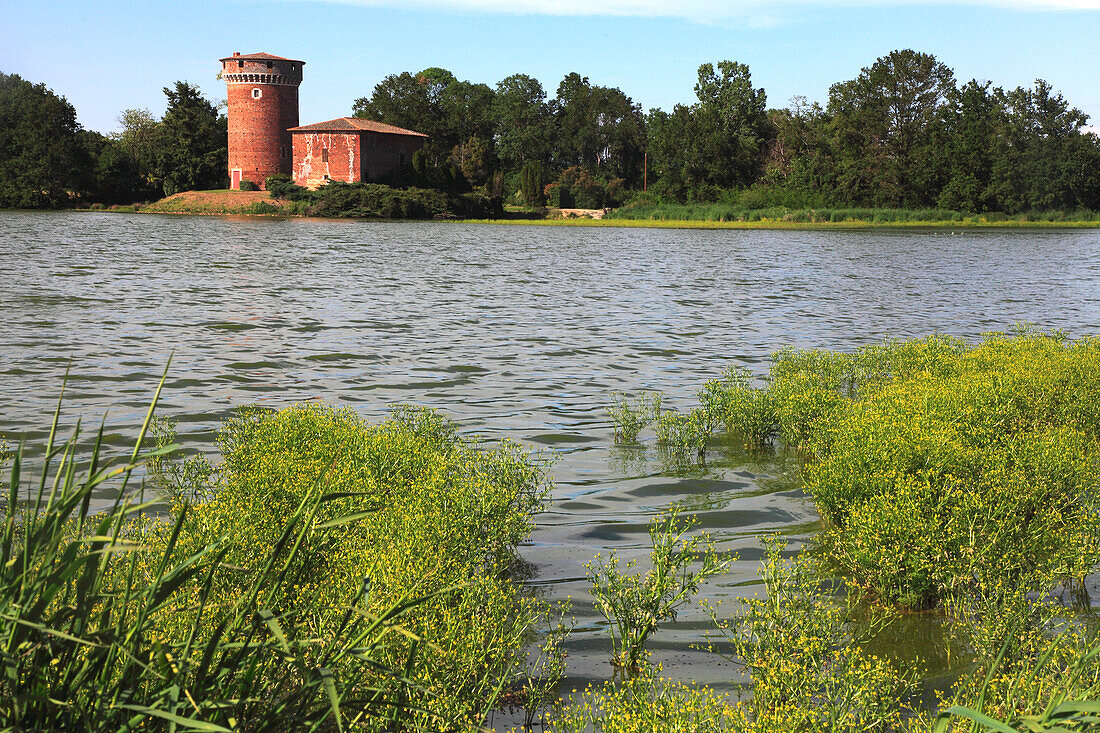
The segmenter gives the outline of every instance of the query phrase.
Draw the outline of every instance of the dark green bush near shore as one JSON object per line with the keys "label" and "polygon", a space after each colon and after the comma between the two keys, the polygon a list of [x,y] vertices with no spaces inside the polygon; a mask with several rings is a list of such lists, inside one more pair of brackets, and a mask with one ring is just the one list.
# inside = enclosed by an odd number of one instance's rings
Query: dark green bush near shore
{"label": "dark green bush near shore", "polygon": [[417,219],[448,218],[498,218],[504,214],[499,200],[472,193],[457,194],[422,188],[397,188],[382,184],[331,182],[315,190],[310,190],[294,184],[287,175],[281,174],[266,179],[266,187],[273,197],[309,204],[308,215],[326,217],[352,218]]}

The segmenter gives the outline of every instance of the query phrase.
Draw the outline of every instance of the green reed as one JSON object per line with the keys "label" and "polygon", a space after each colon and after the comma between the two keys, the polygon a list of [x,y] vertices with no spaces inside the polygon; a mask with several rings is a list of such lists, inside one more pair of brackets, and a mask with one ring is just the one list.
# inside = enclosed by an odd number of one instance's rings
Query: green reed
{"label": "green reed", "polygon": [[[319,526],[312,521],[330,500],[320,476],[289,517],[278,540],[242,585],[242,594],[228,599],[211,593],[211,580],[223,567],[225,536],[184,554],[176,544],[190,517],[183,509],[166,529],[164,544],[147,544],[135,530],[152,504],[134,502],[128,487],[133,473],[179,447],[170,444],[151,451],[142,450],[160,391],[159,387],[131,454],[120,461],[103,456],[103,427],[96,433],[87,460],[80,462],[80,426],[65,440],[58,438],[61,402],[55,412],[37,481],[28,481],[23,444],[12,456],[9,490],[0,537],[0,727],[10,730],[341,730],[354,726],[367,713],[390,715],[408,698],[408,679],[376,663],[376,652],[389,634],[411,634],[397,622],[418,601],[406,596],[377,614],[364,610],[370,582],[364,577],[358,591],[345,601],[342,621],[333,634],[318,638],[301,615],[287,612],[278,589],[308,536],[342,524],[344,517]],[[168,613],[185,632],[173,638],[162,635],[159,620]],[[104,511],[92,512],[92,500],[107,493],[115,498]],[[204,629],[204,617],[217,608],[221,620],[214,629]]]}

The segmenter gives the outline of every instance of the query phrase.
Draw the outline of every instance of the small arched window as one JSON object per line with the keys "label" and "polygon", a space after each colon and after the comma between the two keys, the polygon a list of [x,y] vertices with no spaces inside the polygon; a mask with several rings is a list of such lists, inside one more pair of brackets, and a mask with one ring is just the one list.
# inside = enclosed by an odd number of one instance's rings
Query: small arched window
{"label": "small arched window", "polygon": [[262,96],[262,90],[258,88],[254,88],[251,93],[252,99],[260,99]]}

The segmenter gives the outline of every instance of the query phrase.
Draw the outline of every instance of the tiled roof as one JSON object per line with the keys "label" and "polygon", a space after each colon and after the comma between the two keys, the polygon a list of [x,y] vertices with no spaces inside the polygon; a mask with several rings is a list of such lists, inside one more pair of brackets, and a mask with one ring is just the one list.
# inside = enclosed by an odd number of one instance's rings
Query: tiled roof
{"label": "tiled roof", "polygon": [[304,64],[304,61],[282,57],[266,53],[261,52],[252,54],[236,55],[219,59],[219,61],[238,60],[269,60],[292,61],[298,63]]}
{"label": "tiled roof", "polygon": [[290,128],[290,132],[294,133],[301,132],[370,132],[425,137],[429,135],[379,122],[357,118],[344,117],[328,121]]}

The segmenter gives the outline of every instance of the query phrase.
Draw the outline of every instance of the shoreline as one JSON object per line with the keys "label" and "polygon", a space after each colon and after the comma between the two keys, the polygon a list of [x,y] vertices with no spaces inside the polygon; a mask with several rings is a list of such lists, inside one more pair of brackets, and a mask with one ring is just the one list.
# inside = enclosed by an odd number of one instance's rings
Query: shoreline
{"label": "shoreline", "polygon": [[300,213],[277,211],[260,213],[244,210],[169,210],[141,207],[122,206],[116,209],[100,209],[78,208],[59,210],[80,213],[145,214],[185,216],[225,217],[268,220],[273,219],[292,219],[353,222],[404,222],[509,226],[672,229],[695,230],[779,230],[802,231],[827,230],[917,230],[924,229],[947,230],[957,229],[1014,230],[1043,229],[1100,229],[1100,221],[1080,222],[1031,221],[1013,220],[992,222],[981,220],[942,221],[880,222],[861,220],[851,220],[840,222],[788,222],[780,220],[738,221],[622,219],[588,219],[580,218],[556,219],[392,219],[357,217],[317,217]]}
{"label": "shoreline", "polygon": [[1012,220],[992,222],[979,219],[958,221],[877,222],[865,220],[850,220],[839,222],[794,222],[764,219],[756,221],[665,220],[647,219],[589,219],[571,218],[567,219],[470,219],[461,221],[465,223],[495,225],[640,228],[693,229],[804,230],[915,229],[1100,229],[1100,221],[1080,222],[1055,222]]}

